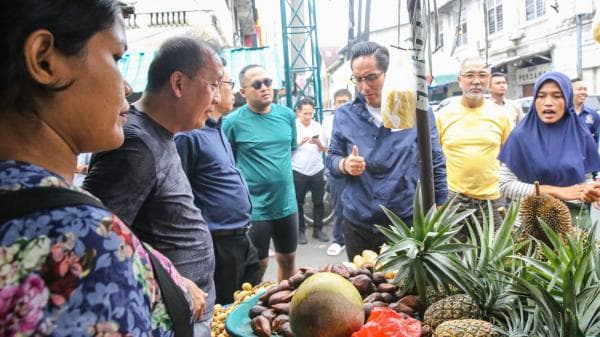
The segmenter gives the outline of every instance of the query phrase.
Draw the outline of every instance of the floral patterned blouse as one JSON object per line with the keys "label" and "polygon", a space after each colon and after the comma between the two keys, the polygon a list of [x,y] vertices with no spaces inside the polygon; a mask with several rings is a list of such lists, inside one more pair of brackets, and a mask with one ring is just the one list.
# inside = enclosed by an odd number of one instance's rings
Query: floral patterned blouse
{"label": "floral patterned blouse", "polygon": [[[113,214],[92,206],[81,205],[38,212],[0,224],[0,336],[161,336],[173,336],[172,325],[161,297],[146,250],[128,227]],[[0,190],[13,190],[45,186],[53,186],[83,191],[69,184],[62,178],[40,167],[28,163],[0,160]],[[189,298],[180,276],[167,258],[155,252],[156,256]]]}

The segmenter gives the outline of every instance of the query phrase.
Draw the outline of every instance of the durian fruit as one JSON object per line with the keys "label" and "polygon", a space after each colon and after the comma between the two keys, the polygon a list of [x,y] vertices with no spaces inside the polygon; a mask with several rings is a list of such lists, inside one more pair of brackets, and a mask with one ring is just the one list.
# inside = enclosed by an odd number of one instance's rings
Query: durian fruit
{"label": "durian fruit", "polygon": [[560,200],[549,195],[540,193],[539,181],[534,183],[536,193],[523,199],[520,211],[520,217],[523,228],[524,237],[531,236],[549,245],[551,245],[539,222],[539,217],[563,239],[574,234],[574,229],[572,224],[571,217],[568,207]]}
{"label": "durian fruit", "polygon": [[494,328],[492,324],[485,321],[473,319],[464,319],[462,320],[453,320],[447,321],[441,324],[435,329],[435,337],[499,337],[500,335]]}
{"label": "durian fruit", "polygon": [[398,129],[405,129],[414,127],[416,106],[416,97],[412,91],[389,90],[385,92],[384,93],[384,98],[382,108],[382,115],[383,125],[387,128]]}

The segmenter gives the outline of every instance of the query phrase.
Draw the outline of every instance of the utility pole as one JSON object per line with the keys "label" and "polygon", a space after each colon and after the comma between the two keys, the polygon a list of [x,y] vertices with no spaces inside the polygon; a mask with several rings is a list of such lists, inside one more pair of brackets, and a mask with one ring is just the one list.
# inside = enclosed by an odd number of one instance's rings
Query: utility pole
{"label": "utility pole", "polygon": [[433,175],[430,124],[428,111],[429,107],[425,62],[425,45],[424,45],[426,30],[423,26],[425,17],[422,8],[421,0],[408,0],[408,10],[413,32],[413,57],[416,68],[417,86],[416,118],[417,138],[420,157],[420,178],[424,210],[427,211],[435,204],[435,196],[433,180]]}
{"label": "utility pole", "polygon": [[575,17],[576,26],[577,52],[576,65],[577,77],[582,80],[582,15],[584,14],[577,14]]}

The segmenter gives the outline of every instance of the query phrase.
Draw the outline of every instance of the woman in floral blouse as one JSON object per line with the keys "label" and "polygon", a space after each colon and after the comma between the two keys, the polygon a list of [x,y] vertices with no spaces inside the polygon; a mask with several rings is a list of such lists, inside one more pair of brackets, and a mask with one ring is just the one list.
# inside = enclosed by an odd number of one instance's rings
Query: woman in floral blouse
{"label": "woman in floral blouse", "polygon": [[[111,0],[2,0],[0,4],[0,60],[0,193],[45,186],[82,191],[71,184],[79,153],[101,151],[118,147],[123,141],[123,126],[128,108],[125,98],[125,86],[116,64],[126,50],[125,31],[118,4]],[[113,214],[92,206],[81,205],[34,212],[0,224],[0,336],[173,336],[173,326],[167,313],[146,251],[134,234]],[[196,316],[203,309],[203,293],[190,282],[180,276],[167,259],[154,252],[164,267],[186,294],[189,301],[181,304],[195,308]]]}

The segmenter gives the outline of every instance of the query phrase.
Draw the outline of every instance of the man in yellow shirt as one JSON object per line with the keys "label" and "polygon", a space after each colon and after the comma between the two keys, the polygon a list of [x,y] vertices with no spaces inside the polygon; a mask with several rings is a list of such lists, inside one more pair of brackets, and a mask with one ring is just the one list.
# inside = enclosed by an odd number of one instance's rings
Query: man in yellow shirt
{"label": "man in yellow shirt", "polygon": [[[482,219],[481,208],[487,216],[487,200],[491,201],[493,206],[495,225],[499,226],[502,219],[498,213],[498,208],[503,206],[501,201],[498,181],[499,171],[499,162],[497,158],[501,147],[508,138],[512,125],[508,116],[500,107],[484,98],[484,93],[488,88],[491,76],[484,60],[478,57],[472,57],[464,60],[461,66],[458,82],[463,92],[461,99],[446,106],[436,114],[436,123],[443,152],[446,157],[448,187],[451,194],[459,194],[457,200],[463,209],[477,209],[475,214],[481,223]],[[459,239],[465,239],[469,229],[464,228],[458,236]]]}

